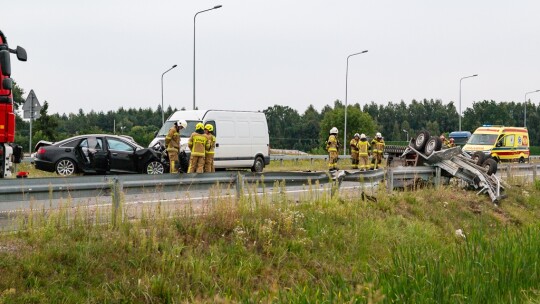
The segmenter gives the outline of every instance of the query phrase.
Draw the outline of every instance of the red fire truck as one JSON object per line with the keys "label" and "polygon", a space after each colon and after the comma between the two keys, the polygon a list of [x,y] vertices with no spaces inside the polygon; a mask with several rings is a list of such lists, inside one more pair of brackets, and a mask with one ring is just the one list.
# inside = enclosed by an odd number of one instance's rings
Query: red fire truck
{"label": "red fire truck", "polygon": [[0,178],[10,177],[13,172],[13,163],[17,163],[21,162],[22,156],[22,147],[14,144],[15,132],[15,117],[12,91],[13,83],[10,78],[11,74],[10,53],[16,54],[19,61],[27,61],[27,55],[25,49],[19,46],[15,49],[10,49],[5,36],[0,30]]}

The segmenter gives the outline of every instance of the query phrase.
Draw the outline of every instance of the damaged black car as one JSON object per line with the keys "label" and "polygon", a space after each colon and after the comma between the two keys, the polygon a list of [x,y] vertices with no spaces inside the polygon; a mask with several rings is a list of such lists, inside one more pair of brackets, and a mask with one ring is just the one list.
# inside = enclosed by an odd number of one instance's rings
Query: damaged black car
{"label": "damaged black car", "polygon": [[130,137],[102,134],[92,134],[72,137],[55,143],[41,141],[36,144],[33,162],[36,169],[51,172],[55,172],[63,176],[69,176],[78,173],[111,174],[122,173],[162,174],[168,171],[168,162],[161,148],[144,148],[138,144]]}

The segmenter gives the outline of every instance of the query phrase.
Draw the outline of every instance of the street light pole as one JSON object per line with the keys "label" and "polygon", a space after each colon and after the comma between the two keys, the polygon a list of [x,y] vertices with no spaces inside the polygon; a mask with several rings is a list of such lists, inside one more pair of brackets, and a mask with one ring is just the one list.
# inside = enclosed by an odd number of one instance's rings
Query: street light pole
{"label": "street light pole", "polygon": [[478,74],[474,74],[474,75],[463,77],[460,80],[459,98],[459,131],[461,131],[461,117],[462,113],[461,104],[461,88],[462,80],[464,80],[464,79],[478,76]]}
{"label": "street light pole", "polygon": [[526,115],[527,99],[527,95],[533,93],[540,92],[540,90],[534,90],[536,91],[532,91],[525,93],[524,111],[524,127],[526,127]]}
{"label": "street light pole", "polygon": [[164,122],[164,104],[163,87],[163,78],[166,73],[173,69],[177,67],[177,65],[176,64],[164,72],[162,73],[161,80],[161,94],[162,104],[161,102],[162,108],[161,106],[162,114],[162,125]]}
{"label": "street light pole", "polygon": [[196,81],[195,76],[195,65],[196,59],[195,61],[196,55],[196,51],[195,53],[196,47],[196,18],[199,13],[201,13],[220,8],[223,6],[221,5],[217,5],[212,8],[204,10],[198,12],[194,15],[194,19],[193,46],[193,110],[197,109],[196,108],[196,100],[195,85]]}
{"label": "street light pole", "polygon": [[344,127],[344,141],[343,145],[344,145],[343,155],[346,155],[347,145],[348,147],[346,135],[347,133],[347,117],[348,97],[348,74],[349,58],[353,56],[362,54],[368,52],[368,50],[364,50],[364,51],[357,53],[352,54],[347,57],[346,74],[346,87],[345,98]]}
{"label": "street light pole", "polygon": [[402,131],[406,133],[407,142],[409,142],[409,134],[407,130],[403,129]]}

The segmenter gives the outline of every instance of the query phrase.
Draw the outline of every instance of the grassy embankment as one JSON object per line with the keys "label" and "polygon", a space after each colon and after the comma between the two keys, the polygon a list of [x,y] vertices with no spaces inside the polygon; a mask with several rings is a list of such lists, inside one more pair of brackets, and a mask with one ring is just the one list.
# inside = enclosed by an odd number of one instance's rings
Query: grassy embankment
{"label": "grassy embankment", "polygon": [[[540,248],[538,219],[540,215],[540,181],[532,185],[512,188],[501,207],[496,207],[485,197],[453,187],[389,194],[381,190],[377,195],[378,203],[366,202],[350,196],[333,197],[314,191],[298,200],[291,201],[277,192],[261,197],[247,195],[237,202],[234,198],[208,199],[203,215],[194,216],[194,209],[167,210],[159,206],[142,214],[142,220],[121,222],[117,225],[95,225],[96,214],[82,208],[66,213],[47,214],[40,212],[32,213],[21,232],[0,235],[0,303],[64,303],[145,302],[149,303],[200,302],[333,302],[478,303],[538,302],[540,298]],[[455,236],[456,229],[462,229],[467,238]]]}

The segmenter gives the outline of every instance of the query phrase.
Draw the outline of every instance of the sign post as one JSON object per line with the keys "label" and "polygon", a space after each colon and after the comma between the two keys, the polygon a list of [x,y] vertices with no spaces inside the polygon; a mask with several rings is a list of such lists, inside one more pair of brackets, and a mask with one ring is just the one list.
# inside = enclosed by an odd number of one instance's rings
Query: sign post
{"label": "sign post", "polygon": [[23,106],[23,118],[29,118],[30,120],[29,144],[29,152],[31,155],[32,151],[32,124],[33,120],[39,118],[40,114],[41,106],[33,90],[31,90],[27,97],[27,98]]}

